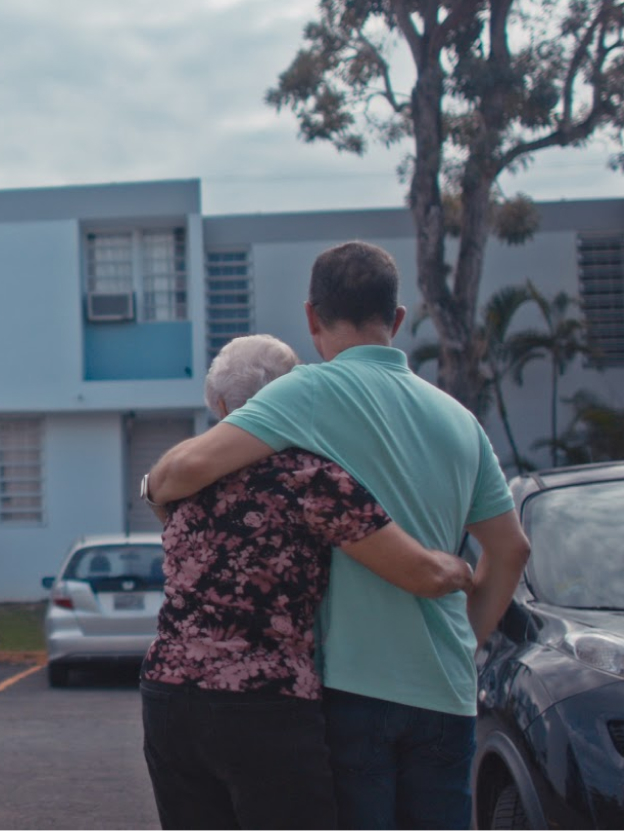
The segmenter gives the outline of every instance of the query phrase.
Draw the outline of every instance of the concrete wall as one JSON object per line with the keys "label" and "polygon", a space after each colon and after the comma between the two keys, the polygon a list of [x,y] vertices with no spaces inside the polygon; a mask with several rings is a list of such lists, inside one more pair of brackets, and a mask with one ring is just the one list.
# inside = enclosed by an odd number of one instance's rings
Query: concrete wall
{"label": "concrete wall", "polygon": [[[259,332],[267,332],[276,336],[293,346],[303,361],[310,362],[319,360],[308,332],[304,309],[311,267],[318,254],[336,242],[330,239],[320,239],[313,242],[256,244],[253,248],[253,258],[255,281],[255,295],[256,327]],[[412,319],[418,296],[414,275],[412,244],[410,240],[382,239],[373,240],[388,250],[396,259],[403,277],[400,292],[400,302],[408,307]],[[396,337],[395,345],[399,348],[408,350],[412,341],[408,321]]]}
{"label": "concrete wall", "polygon": [[44,450],[44,519],[42,524],[13,526],[9,523],[0,524],[0,600],[30,600],[44,597],[46,593],[39,584],[44,575],[54,575],[73,540],[82,535],[123,531],[125,505],[122,422],[119,414],[91,414],[85,415],[50,415],[44,418],[43,442]]}
{"label": "concrete wall", "polygon": [[[400,302],[408,307],[408,318],[394,344],[409,353],[415,344],[410,328],[420,299],[416,283],[415,246],[411,216],[406,209],[201,218],[198,181],[0,191],[0,415],[38,415],[44,417],[44,522],[37,526],[0,524],[0,601],[41,598],[40,577],[55,573],[69,544],[79,535],[123,531],[126,505],[125,413],[194,413],[198,432],[206,427],[202,382],[206,371],[204,246],[249,247],[255,282],[255,329],[272,333],[293,345],[304,361],[318,360],[308,333],[303,307],[312,263],[320,251],[347,239],[363,239],[383,246],[395,257],[402,275]],[[185,343],[192,356],[192,378],[85,380],[82,245],[84,231],[124,226],[141,227],[185,221],[188,233],[188,296],[190,327]],[[482,304],[498,288],[531,280],[549,297],[562,290],[577,296],[576,234],[580,231],[624,230],[624,200],[541,204],[542,225],[533,242],[511,248],[490,240],[481,288]],[[521,451],[544,465],[548,454],[531,451],[533,441],[549,433],[550,383],[549,367],[543,363],[528,367],[524,387],[506,383],[507,405]],[[591,389],[616,406],[624,407],[624,367],[597,373],[578,360],[562,380],[560,395],[566,398],[580,388]],[[503,464],[511,456],[501,426],[493,412],[486,426]],[[517,319],[517,327],[542,326],[537,310],[527,308]],[[431,324],[424,325],[418,336],[424,340],[436,338]],[[433,379],[434,365],[423,368],[423,377]],[[450,240],[448,258],[451,263],[457,243]],[[565,426],[568,416],[563,406],[559,423]]]}
{"label": "concrete wall", "polygon": [[[416,342],[411,333],[411,326],[421,298],[416,282],[415,247],[411,217],[406,210],[381,211],[319,212],[308,214],[206,218],[203,222],[207,244],[240,246],[251,244],[255,280],[256,330],[269,332],[290,343],[305,362],[318,360],[307,331],[303,309],[312,263],[320,251],[348,239],[362,239],[383,246],[395,257],[402,276],[400,300],[408,309],[408,317],[395,341],[395,346],[409,353]],[[624,229],[624,199],[567,203],[545,203],[540,206],[541,226],[534,239],[521,246],[508,246],[493,238],[489,241],[480,291],[481,306],[501,286],[522,284],[529,278],[549,299],[562,290],[576,298],[579,292],[576,237],[579,231],[608,231]],[[523,387],[519,387],[510,381],[505,384],[505,394],[516,439],[522,452],[541,466],[549,463],[548,451],[532,449],[533,442],[550,434],[550,367],[543,361],[527,368]],[[585,367],[582,359],[577,359],[560,381],[560,396],[565,399],[581,388],[593,391],[616,406],[624,407],[624,368],[613,368],[601,373]],[[510,462],[510,449],[496,413],[492,411],[485,426],[503,463]],[[544,327],[536,306],[527,306],[517,316],[513,329]],[[432,325],[426,322],[417,333],[419,340],[436,340],[436,335]],[[559,425],[564,428],[570,416],[569,407],[560,403]],[[448,240],[447,261],[452,264],[457,248],[456,241]],[[421,375],[435,381],[435,365],[422,367]]]}
{"label": "concrete wall", "polygon": [[0,224],[0,284],[3,290],[0,311],[0,410],[44,410],[53,409],[77,394],[82,378],[82,328],[79,243],[78,224],[74,221],[52,221],[48,222]]}
{"label": "concrete wall", "polygon": [[[206,369],[204,338],[203,277],[203,245],[198,183],[148,183],[135,185],[45,189],[0,194],[0,413],[99,411],[104,410],[202,407],[201,383]],[[116,328],[103,323],[95,334],[100,355],[85,368],[84,278],[82,272],[84,229],[123,225],[136,226],[185,221],[188,233],[189,323],[179,328],[176,345],[177,364],[161,360],[162,368],[153,368],[155,352],[149,348],[149,338],[136,339],[134,363],[143,371],[143,380],[119,374],[122,380],[112,380],[107,372],[119,347],[127,351],[127,337],[107,350],[106,331]],[[144,325],[139,335],[150,335],[149,324]]]}

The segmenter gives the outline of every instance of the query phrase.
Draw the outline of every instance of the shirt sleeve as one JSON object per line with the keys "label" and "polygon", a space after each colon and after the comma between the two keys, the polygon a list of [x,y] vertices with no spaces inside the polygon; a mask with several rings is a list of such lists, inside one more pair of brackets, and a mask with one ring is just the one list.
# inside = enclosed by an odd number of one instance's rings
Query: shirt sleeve
{"label": "shirt sleeve", "polygon": [[514,501],[497,457],[485,432],[480,427],[479,431],[481,446],[480,465],[473,495],[472,504],[467,520],[467,525],[498,516],[514,508]]}
{"label": "shirt sleeve", "polygon": [[342,468],[329,460],[322,459],[315,468],[299,500],[309,529],[326,543],[337,548],[343,544],[356,542],[392,522],[389,516],[370,493]]}
{"label": "shirt sleeve", "polygon": [[281,451],[289,447],[302,447],[312,451],[319,452],[313,437],[314,407],[314,365],[297,366],[289,373],[275,380],[263,388],[244,405],[227,416],[223,421],[234,425],[246,431],[267,444],[275,451]]}

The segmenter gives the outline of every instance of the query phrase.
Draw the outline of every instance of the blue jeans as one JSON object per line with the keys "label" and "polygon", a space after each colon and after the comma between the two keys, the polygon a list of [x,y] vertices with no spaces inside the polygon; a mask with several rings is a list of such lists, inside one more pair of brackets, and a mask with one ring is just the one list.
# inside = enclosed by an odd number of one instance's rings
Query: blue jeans
{"label": "blue jeans", "polygon": [[324,705],[341,829],[469,829],[471,820],[470,770],[475,748],[475,718],[442,713],[325,688]]}

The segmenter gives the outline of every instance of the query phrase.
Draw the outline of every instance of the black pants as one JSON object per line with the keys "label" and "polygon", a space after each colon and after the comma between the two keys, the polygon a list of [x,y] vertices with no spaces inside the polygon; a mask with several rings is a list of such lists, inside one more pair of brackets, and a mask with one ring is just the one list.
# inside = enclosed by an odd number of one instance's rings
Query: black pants
{"label": "black pants", "polygon": [[202,691],[196,688],[149,682],[141,682],[145,739],[144,750],[163,829],[255,829],[336,829],[336,813],[332,778],[320,703],[291,697],[265,697],[255,694]]}

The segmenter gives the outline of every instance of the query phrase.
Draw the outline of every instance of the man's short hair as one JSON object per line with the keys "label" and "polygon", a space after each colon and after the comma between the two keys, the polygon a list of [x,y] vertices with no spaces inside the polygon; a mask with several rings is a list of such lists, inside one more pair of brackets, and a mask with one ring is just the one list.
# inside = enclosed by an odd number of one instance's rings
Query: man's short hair
{"label": "man's short hair", "polygon": [[352,241],[329,249],[317,257],[312,269],[309,293],[309,300],[323,325],[330,326],[339,321],[346,321],[358,328],[369,322],[380,321],[390,328],[394,324],[397,306],[399,275],[395,261],[388,252],[377,246],[359,241]]}
{"label": "man's short hair", "polygon": [[220,416],[218,406],[219,399],[223,399],[229,413],[241,406],[264,386],[273,380],[289,372],[300,361],[291,347],[273,336],[265,334],[236,337],[222,348],[212,362],[205,381],[205,402],[215,415]]}

